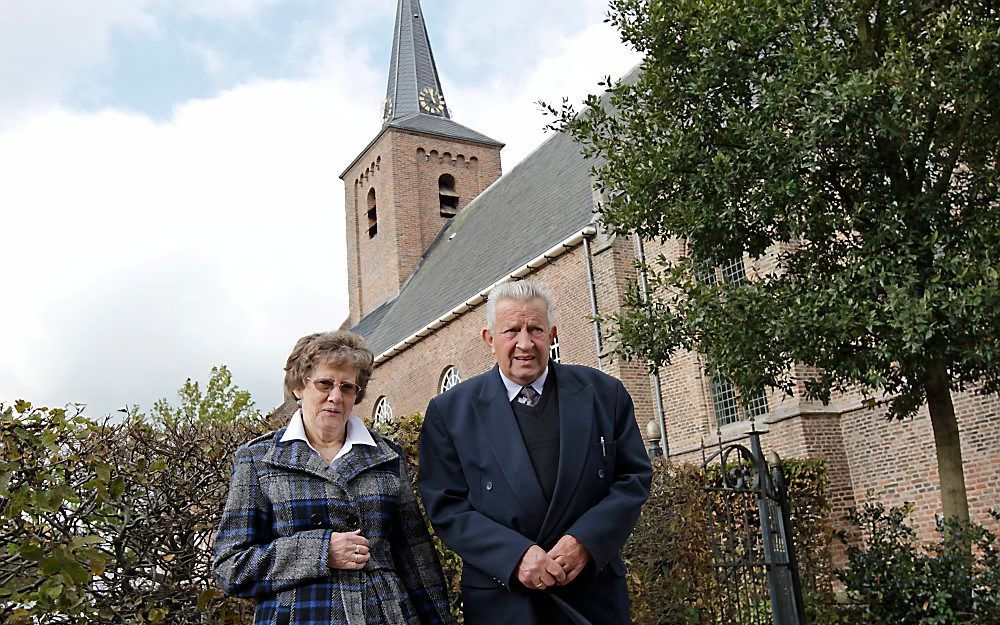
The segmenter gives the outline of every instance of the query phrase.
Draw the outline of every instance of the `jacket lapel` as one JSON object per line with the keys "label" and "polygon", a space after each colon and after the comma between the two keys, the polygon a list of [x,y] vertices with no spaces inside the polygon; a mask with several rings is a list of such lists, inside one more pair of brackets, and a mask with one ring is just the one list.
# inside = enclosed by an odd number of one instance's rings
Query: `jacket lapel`
{"label": "jacket lapel", "polygon": [[555,372],[559,409],[560,433],[560,448],[558,472],[552,498],[539,534],[539,541],[554,540],[560,536],[548,536],[560,528],[559,522],[566,511],[582,477],[584,467],[591,449],[593,427],[594,391],[591,385],[583,383],[568,370],[561,368],[554,363],[550,363],[551,370]]}
{"label": "jacket lapel", "polygon": [[473,407],[477,419],[481,422],[498,465],[504,476],[530,518],[537,517],[531,524],[536,527],[540,524],[547,504],[507,397],[506,390],[499,376],[498,368],[494,367],[482,393],[473,399]]}
{"label": "jacket lapel", "polygon": [[366,470],[387,463],[396,461],[399,457],[397,453],[376,437],[376,446],[362,445],[354,445],[349,453],[344,456],[336,471],[336,481],[342,488],[346,490],[350,481]]}

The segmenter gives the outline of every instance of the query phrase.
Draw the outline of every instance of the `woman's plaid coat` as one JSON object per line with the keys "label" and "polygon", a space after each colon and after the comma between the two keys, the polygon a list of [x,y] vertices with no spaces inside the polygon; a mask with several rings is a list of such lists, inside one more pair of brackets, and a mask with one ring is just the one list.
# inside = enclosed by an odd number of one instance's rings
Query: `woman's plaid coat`
{"label": "woman's plaid coat", "polygon": [[[255,625],[444,625],[452,623],[442,573],[429,535],[412,490],[401,448],[373,432],[376,446],[355,445],[335,471],[303,441],[280,442],[283,429],[242,445],[237,451],[229,493],[216,541],[214,574],[223,590],[230,595],[257,598]],[[331,534],[359,529],[370,542],[371,559],[361,571],[329,569],[326,561]]]}

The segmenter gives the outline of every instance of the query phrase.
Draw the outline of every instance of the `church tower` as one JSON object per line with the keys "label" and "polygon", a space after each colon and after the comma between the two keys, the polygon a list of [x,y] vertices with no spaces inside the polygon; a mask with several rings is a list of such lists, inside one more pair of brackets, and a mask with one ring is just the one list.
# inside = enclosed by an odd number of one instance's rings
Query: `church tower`
{"label": "church tower", "polygon": [[350,310],[347,326],[353,326],[383,303],[394,298],[438,233],[475,197],[501,176],[500,151],[503,144],[453,121],[444,98],[419,0],[399,0],[380,132],[339,177],[344,180]]}

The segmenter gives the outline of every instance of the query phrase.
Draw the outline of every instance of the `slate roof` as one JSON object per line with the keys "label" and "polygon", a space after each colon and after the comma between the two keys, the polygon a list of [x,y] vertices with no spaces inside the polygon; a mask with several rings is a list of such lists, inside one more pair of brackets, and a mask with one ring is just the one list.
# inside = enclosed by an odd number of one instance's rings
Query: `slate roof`
{"label": "slate roof", "polygon": [[[422,89],[432,88],[443,103],[443,92],[434,60],[419,0],[399,0],[395,25],[386,96],[385,123],[420,113],[419,96]],[[433,114],[450,119],[450,114],[445,104],[440,110]]]}
{"label": "slate roof", "polygon": [[379,325],[386,314],[390,309],[394,301],[394,299],[385,302],[380,305],[363,318],[351,329],[362,336],[366,337],[372,334]]}
{"label": "slate roof", "polygon": [[493,145],[502,147],[504,144],[458,123],[446,118],[421,113],[413,116],[394,120],[386,126],[427,133],[435,135],[468,140],[489,145]]}
{"label": "slate roof", "polygon": [[592,163],[581,156],[579,145],[566,135],[557,132],[519,164],[483,192],[446,225],[430,246],[395,298],[367,315],[351,329],[364,336],[375,353],[382,353],[492,284],[585,227],[593,219],[593,193],[589,170]]}
{"label": "slate roof", "polygon": [[[501,147],[503,143],[451,120],[434,60],[419,0],[399,0],[397,10],[385,101],[383,105],[383,126],[381,131],[341,174],[342,179],[389,128],[396,128]],[[429,87],[438,93],[440,108],[421,108],[420,103],[421,91]]]}

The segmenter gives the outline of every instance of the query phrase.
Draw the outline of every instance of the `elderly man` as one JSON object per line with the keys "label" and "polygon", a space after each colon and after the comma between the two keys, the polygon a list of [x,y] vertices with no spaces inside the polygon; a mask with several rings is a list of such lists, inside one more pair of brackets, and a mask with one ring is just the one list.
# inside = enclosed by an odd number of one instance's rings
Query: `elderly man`
{"label": "elderly man", "polygon": [[595,369],[549,362],[550,344],[557,331],[552,319],[552,299],[548,289],[527,281],[500,284],[489,293],[483,339],[497,360],[497,366],[433,399],[427,409],[421,438],[419,486],[428,514],[440,538],[464,560],[462,592],[466,625],[541,625],[560,624],[622,625],[630,622],[624,565],[618,553],[632,531],[649,491],[651,469],[634,416],[632,400],[620,381]]}

